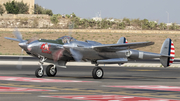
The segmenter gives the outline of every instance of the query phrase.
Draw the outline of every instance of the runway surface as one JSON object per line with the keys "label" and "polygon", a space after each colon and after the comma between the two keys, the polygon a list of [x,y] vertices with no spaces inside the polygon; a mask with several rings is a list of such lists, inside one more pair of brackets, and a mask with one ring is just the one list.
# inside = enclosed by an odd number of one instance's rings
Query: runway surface
{"label": "runway surface", "polygon": [[154,68],[148,67],[119,67],[114,66],[112,67],[108,66],[102,67],[105,73],[104,78],[102,79],[93,79],[91,73],[94,66],[70,66],[66,69],[58,68],[58,74],[54,77],[47,77],[46,74],[43,78],[37,79],[34,74],[35,70],[40,66],[36,65],[23,65],[21,70],[17,69],[15,65],[0,65],[0,101],[44,101],[51,101],[49,100],[58,101],[74,101],[89,100],[96,101],[94,100],[101,101],[123,101],[140,101],[180,101],[180,68],[160,68],[152,67]]}

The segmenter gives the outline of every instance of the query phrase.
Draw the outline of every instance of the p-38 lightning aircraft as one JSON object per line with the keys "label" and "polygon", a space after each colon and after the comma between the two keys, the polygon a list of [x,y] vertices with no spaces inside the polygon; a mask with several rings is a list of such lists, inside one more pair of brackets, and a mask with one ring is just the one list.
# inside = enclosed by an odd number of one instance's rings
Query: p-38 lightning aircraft
{"label": "p-38 lightning aircraft", "polygon": [[95,41],[85,40],[87,41],[79,41],[69,36],[64,36],[55,40],[38,39],[38,40],[31,39],[27,40],[23,40],[21,35],[19,31],[15,31],[14,34],[16,38],[17,39],[13,38],[4,37],[7,39],[19,42],[19,46],[29,55],[39,58],[40,68],[38,68],[35,72],[36,77],[43,77],[44,73],[43,63],[46,62],[52,63],[53,64],[47,66],[46,68],[46,72],[47,76],[55,76],[57,72],[57,67],[67,68],[66,67],[66,63],[72,61],[89,61],[96,66],[92,71],[92,75],[94,79],[100,79],[103,77],[104,73],[102,68],[97,66],[100,64],[118,64],[120,65],[128,62],[128,60],[148,59],[159,58],[161,63],[164,67],[168,67],[169,66],[173,63],[174,59],[175,53],[174,45],[171,39],[167,38],[164,42],[162,46],[161,51],[158,55],[158,53],[154,53],[136,50],[133,49],[136,48],[148,46],[155,44],[153,43],[155,42],[143,42],[127,43],[127,41],[125,37],[121,37],[116,44],[102,44]]}

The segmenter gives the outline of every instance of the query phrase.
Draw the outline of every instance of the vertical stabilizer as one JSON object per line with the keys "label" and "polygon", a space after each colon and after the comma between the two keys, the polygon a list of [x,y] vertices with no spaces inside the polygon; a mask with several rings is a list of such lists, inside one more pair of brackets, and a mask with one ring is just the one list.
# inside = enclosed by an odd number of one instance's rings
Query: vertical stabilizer
{"label": "vertical stabilizer", "polygon": [[128,43],[125,37],[121,37],[118,41],[117,44],[119,44]]}
{"label": "vertical stabilizer", "polygon": [[161,54],[160,61],[163,66],[166,67],[170,66],[173,62],[174,60],[175,54],[175,50],[173,42],[170,38],[167,38],[164,42],[161,49],[161,53],[159,54]]}

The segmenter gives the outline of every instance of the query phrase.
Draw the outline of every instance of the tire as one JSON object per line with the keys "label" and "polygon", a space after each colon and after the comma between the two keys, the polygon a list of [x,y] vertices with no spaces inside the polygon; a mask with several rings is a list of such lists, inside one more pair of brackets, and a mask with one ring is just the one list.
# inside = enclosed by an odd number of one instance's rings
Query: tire
{"label": "tire", "polygon": [[57,70],[56,66],[54,70],[53,67],[55,65],[48,65],[46,68],[46,72],[47,76],[52,77],[54,77],[55,76],[57,72]]}
{"label": "tire", "polygon": [[44,73],[44,72],[43,70],[41,74],[41,68],[38,68],[37,70],[36,68],[35,75],[38,79],[39,78],[43,77]]}
{"label": "tire", "polygon": [[102,68],[100,67],[95,67],[92,72],[92,75],[94,79],[101,79],[103,77],[104,73]]}

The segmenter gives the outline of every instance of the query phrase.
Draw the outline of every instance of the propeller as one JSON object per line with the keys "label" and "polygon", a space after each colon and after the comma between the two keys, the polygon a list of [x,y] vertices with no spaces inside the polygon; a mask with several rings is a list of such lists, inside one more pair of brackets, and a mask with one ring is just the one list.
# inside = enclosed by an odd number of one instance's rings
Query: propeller
{"label": "propeller", "polygon": [[72,42],[71,43],[65,44],[63,46],[64,48],[69,50],[71,54],[74,59],[74,60],[78,62],[82,60],[83,56],[77,49],[74,48],[78,46]]}
{"label": "propeller", "polygon": [[71,37],[72,31],[74,28],[74,23],[73,22],[69,24],[69,37],[70,35]]}
{"label": "propeller", "polygon": [[[17,27],[14,32],[13,31],[14,36],[18,39],[20,43],[19,44],[20,47],[22,48],[26,46],[26,41],[22,39],[22,34],[18,31]],[[22,64],[23,58],[22,54],[23,56],[23,48],[19,57],[17,66],[15,67],[18,69],[22,69]]]}
{"label": "propeller", "polygon": [[60,49],[56,51],[51,55],[53,55],[53,59],[55,63],[56,62],[63,56],[63,53],[65,49],[63,48],[61,49]]}
{"label": "propeller", "polygon": [[13,34],[14,34],[14,35],[21,43],[23,41],[21,33],[19,32],[17,28],[16,28]]}
{"label": "propeller", "polygon": [[22,64],[23,58],[22,54],[23,56],[23,50],[22,48],[21,55],[19,57],[17,66],[15,67],[20,70],[21,68],[22,70]]}
{"label": "propeller", "polygon": [[[20,32],[19,32],[17,28],[16,28],[14,32],[13,31],[14,36],[18,39],[20,43],[19,42],[19,46],[23,46],[24,45],[23,41],[24,41],[22,38],[22,36]],[[23,59],[22,54],[23,54],[23,50],[22,48],[21,55],[19,57],[17,66],[15,67],[18,69],[22,69],[22,63]]]}
{"label": "propeller", "polygon": [[28,44],[36,40],[38,40],[38,38],[39,37],[35,36],[33,37],[27,41],[27,45]]}
{"label": "propeller", "polygon": [[[80,62],[82,59],[83,55],[77,50],[73,49],[74,46],[69,44],[70,45],[67,45],[63,46],[69,48],[70,52],[72,55],[75,61]],[[72,31],[74,28],[74,22],[71,22],[69,25],[69,36],[71,36],[72,32]]]}
{"label": "propeller", "polygon": [[22,54],[23,56],[23,50],[25,49],[26,51],[28,44],[38,39],[37,37],[33,37],[27,41],[22,39],[22,34],[18,31],[17,27],[13,33],[15,37],[16,37],[19,42],[19,45],[22,49],[20,57],[19,55],[18,63],[16,67],[18,69],[22,69],[22,64],[23,58]]}
{"label": "propeller", "polygon": [[83,55],[78,51],[71,48],[70,47],[70,51],[72,55],[75,60],[75,61],[80,62],[82,59]]}

